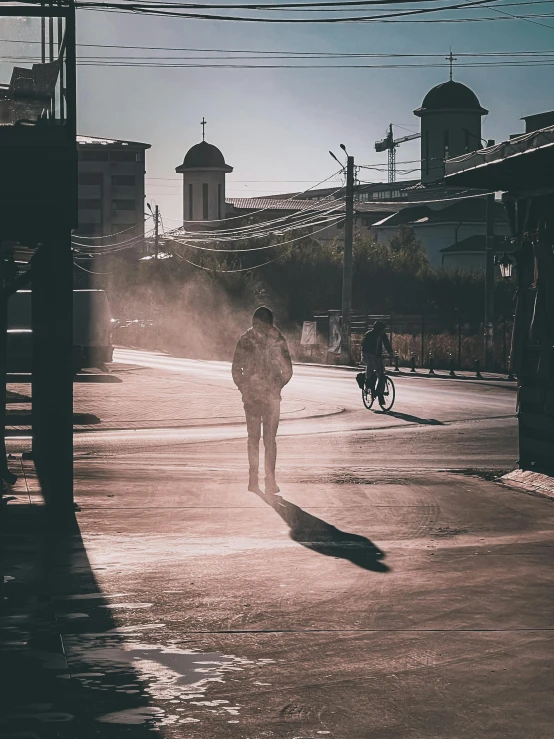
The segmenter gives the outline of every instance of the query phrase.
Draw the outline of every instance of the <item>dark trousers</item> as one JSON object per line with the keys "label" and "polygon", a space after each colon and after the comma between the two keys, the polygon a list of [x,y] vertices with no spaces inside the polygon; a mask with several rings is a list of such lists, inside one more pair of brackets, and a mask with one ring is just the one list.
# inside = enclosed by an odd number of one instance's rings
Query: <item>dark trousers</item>
{"label": "dark trousers", "polygon": [[260,401],[244,400],[244,404],[248,437],[248,455],[250,474],[257,475],[259,467],[259,446],[263,428],[263,439],[265,450],[265,477],[271,479],[275,477],[275,472],[277,449],[276,438],[280,417],[280,398],[266,398]]}
{"label": "dark trousers", "polygon": [[[383,358],[364,353],[363,356],[363,361],[366,365],[366,383],[371,389],[375,393],[379,396],[383,394],[385,387],[385,372]],[[377,388],[374,387],[377,379]]]}

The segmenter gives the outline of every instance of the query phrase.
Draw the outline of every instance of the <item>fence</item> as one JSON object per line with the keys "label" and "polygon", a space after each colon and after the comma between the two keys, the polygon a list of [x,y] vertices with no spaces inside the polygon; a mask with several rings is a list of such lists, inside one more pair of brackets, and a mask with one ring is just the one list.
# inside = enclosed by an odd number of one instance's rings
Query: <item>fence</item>
{"label": "fence", "polygon": [[[361,341],[364,333],[377,320],[385,321],[394,352],[398,354],[400,366],[411,366],[414,357],[417,367],[429,368],[430,356],[435,368],[475,369],[476,359],[484,366],[484,334],[482,325],[464,321],[463,316],[458,313],[450,316],[441,316],[434,314],[388,315],[372,315],[352,312],[352,361],[361,362]],[[501,372],[508,370],[509,356],[513,322],[501,321],[496,324],[494,334],[494,370]],[[324,361],[328,338],[328,314],[320,312],[314,318],[318,327],[318,346],[311,350],[314,361]]]}
{"label": "fence", "polygon": [[[352,361],[361,363],[361,341],[364,333],[377,319],[385,321],[392,343],[394,352],[398,354],[399,365],[410,368],[414,358],[416,367],[429,368],[431,360],[435,369],[473,370],[477,359],[484,367],[484,337],[481,325],[472,325],[454,317],[449,320],[437,315],[399,315],[393,316],[352,314]],[[176,345],[174,336],[168,337],[162,327],[151,320],[122,321],[114,326],[111,339],[115,344],[165,350],[179,349],[185,352],[191,347]],[[317,345],[306,347],[300,346],[300,327],[285,331],[293,357],[298,360],[320,363],[339,363],[339,355],[328,353],[329,327],[329,314],[320,313],[313,317],[317,324]],[[512,329],[512,322],[501,321],[496,324],[494,335],[494,371],[507,372]],[[225,346],[225,358],[233,348]],[[221,348],[221,342],[214,343]]]}

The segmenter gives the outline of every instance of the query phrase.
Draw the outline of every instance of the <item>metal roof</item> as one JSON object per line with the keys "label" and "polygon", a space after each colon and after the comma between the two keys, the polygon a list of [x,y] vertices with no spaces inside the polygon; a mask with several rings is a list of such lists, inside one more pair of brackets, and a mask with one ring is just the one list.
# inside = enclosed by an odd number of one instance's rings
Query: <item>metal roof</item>
{"label": "metal roof", "polygon": [[484,187],[494,190],[520,190],[552,186],[554,185],[554,126],[549,126],[511,139],[489,147],[458,157],[446,160],[445,165],[446,181],[469,186]]}
{"label": "metal roof", "polygon": [[[432,208],[426,205],[405,207],[394,214],[374,224],[374,227],[389,227],[407,224],[417,224],[462,223],[484,223],[486,218],[486,204],[483,197],[461,199],[455,202],[444,203],[441,208]],[[495,223],[506,223],[505,207],[499,202],[495,202]]]}
{"label": "metal roof", "polygon": [[119,147],[123,146],[136,147],[147,149],[152,146],[149,144],[132,141],[103,138],[81,135],[77,135],[77,142],[78,146],[110,146]]}

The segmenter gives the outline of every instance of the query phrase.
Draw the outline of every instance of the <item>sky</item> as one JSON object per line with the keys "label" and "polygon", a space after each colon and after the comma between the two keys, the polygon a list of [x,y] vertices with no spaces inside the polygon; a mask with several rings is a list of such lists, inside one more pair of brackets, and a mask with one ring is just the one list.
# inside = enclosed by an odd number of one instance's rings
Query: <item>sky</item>
{"label": "sky", "polygon": [[[419,130],[419,119],[412,114],[430,88],[448,79],[448,61],[439,69],[253,69],[78,67],[78,133],[150,143],[146,164],[147,200],[159,205],[167,227],[179,220],[182,212],[181,180],[175,171],[189,148],[202,139],[201,119],[207,119],[206,140],[218,146],[234,170],[227,178],[227,196],[242,197],[303,190],[333,175],[338,168],[327,151],[341,155],[339,144],[343,142],[359,164],[386,164],[386,154],[374,152],[374,141],[383,138],[391,122],[398,137]],[[270,25],[179,19],[79,10],[77,20],[78,43],[87,43],[206,48],[389,53],[454,53],[554,49],[554,18],[544,20],[548,28],[522,21],[504,21],[495,23],[403,24]],[[490,113],[483,122],[483,138],[500,141],[523,129],[522,115],[554,109],[551,67],[521,67],[463,68],[454,66],[454,79],[470,86]],[[520,14],[554,12],[554,3],[508,8],[505,0],[495,6]],[[402,144],[397,151],[397,162],[419,159],[419,140]],[[5,39],[14,38],[14,20],[0,21],[1,54],[14,53]],[[387,173],[362,169],[360,179],[384,182]],[[153,54],[157,52],[81,50],[80,54]],[[465,11],[465,16],[479,13],[490,16],[492,11]],[[4,82],[6,65],[0,65],[0,81]],[[408,169],[418,164],[397,165]]]}

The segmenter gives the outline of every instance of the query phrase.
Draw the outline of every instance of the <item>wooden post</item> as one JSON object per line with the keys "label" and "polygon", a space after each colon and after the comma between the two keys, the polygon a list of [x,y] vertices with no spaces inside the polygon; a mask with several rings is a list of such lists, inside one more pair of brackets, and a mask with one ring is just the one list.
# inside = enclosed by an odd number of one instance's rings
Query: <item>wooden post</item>
{"label": "wooden post", "polygon": [[342,287],[342,340],[341,353],[343,361],[350,362],[351,358],[351,323],[352,301],[352,276],[353,242],[354,204],[354,157],[347,156],[345,207],[344,245]]}
{"label": "wooden post", "polygon": [[63,244],[60,239],[41,246],[33,261],[32,296],[33,361],[32,388],[33,432],[33,454],[38,474],[45,497],[50,507],[61,513],[73,511],[73,280],[73,268],[69,232]]}

